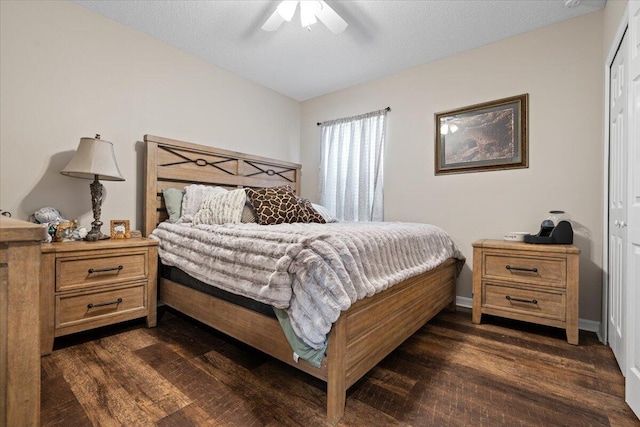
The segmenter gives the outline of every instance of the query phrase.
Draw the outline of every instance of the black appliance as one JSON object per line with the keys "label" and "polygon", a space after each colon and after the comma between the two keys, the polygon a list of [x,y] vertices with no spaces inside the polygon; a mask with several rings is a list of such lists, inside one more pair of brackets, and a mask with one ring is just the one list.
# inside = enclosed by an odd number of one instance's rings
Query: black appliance
{"label": "black appliance", "polygon": [[539,232],[535,235],[531,234],[524,236],[524,242],[535,244],[573,244],[573,230],[570,222],[565,220],[559,221],[555,226],[553,221],[546,219],[548,220],[543,221]]}

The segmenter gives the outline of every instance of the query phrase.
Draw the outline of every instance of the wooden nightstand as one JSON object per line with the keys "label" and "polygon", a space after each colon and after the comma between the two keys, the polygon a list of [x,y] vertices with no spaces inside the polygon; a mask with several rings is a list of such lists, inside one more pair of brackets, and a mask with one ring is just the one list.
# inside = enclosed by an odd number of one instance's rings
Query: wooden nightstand
{"label": "wooden nightstand", "polygon": [[156,326],[157,284],[157,241],[142,238],[114,239],[93,242],[82,241],[59,243],[47,243],[41,245],[41,298],[40,302],[41,314],[41,351],[43,355],[51,353],[53,346],[54,338],[65,335],[140,317],[146,317],[147,327]]}
{"label": "wooden nightstand", "polygon": [[481,240],[473,243],[473,323],[480,323],[482,314],[488,314],[566,329],[567,341],[571,344],[578,344],[579,249],[572,245],[542,245],[494,240]]}

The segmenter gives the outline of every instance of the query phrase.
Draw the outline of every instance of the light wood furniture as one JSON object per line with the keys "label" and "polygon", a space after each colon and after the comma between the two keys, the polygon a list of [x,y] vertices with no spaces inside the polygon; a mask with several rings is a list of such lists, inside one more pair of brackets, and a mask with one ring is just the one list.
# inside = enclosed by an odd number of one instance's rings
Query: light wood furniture
{"label": "light wood furniture", "polygon": [[51,353],[53,346],[54,338],[65,335],[140,317],[146,317],[147,327],[156,326],[157,282],[157,242],[144,238],[106,240],[91,242],[82,241],[58,243],[45,243],[41,245],[41,350],[43,355]]}
{"label": "light wood furniture", "polygon": [[1,216],[0,221],[0,426],[38,426],[40,421],[40,368],[39,293],[40,243],[47,232],[42,226]]}
{"label": "light wood furniture", "polygon": [[542,245],[494,240],[481,240],[473,243],[473,323],[480,323],[482,314],[488,314],[566,329],[567,341],[571,344],[578,345],[579,249],[572,245]]}
{"label": "light wood furniture", "polygon": [[[344,416],[347,389],[442,309],[448,306],[454,309],[457,269],[455,260],[449,259],[438,268],[407,280],[370,298],[360,300],[342,314],[331,330],[326,355],[319,369],[304,361],[294,362],[291,349],[276,319],[246,309],[163,278],[159,279],[160,301],[167,305],[303,371],[327,382],[327,417],[329,422],[336,423]],[[146,168],[145,235],[149,234],[166,216],[162,199],[162,189],[169,187],[182,188],[193,181],[210,185],[264,187],[288,184],[299,192],[300,165],[223,150],[154,136],[146,135]]]}

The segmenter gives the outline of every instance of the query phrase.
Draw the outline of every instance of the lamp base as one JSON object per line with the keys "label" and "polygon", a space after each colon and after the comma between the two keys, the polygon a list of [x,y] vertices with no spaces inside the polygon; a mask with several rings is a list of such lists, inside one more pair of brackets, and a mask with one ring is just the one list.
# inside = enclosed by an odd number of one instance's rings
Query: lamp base
{"label": "lamp base", "polygon": [[89,231],[84,239],[86,241],[94,241],[110,239],[110,236],[108,235],[103,234],[100,229],[102,222],[100,221],[96,221],[92,222],[92,229]]}
{"label": "lamp base", "polygon": [[84,239],[86,241],[94,241],[110,239],[110,236],[108,235],[103,234],[102,232],[98,231],[99,232],[92,234],[90,231]]}
{"label": "lamp base", "polygon": [[102,184],[99,182],[98,175],[94,175],[94,180],[90,185],[92,204],[92,208],[94,216],[94,221],[91,223],[92,227],[84,239],[86,241],[95,241],[109,239],[110,236],[103,234],[100,229],[103,224],[100,220],[103,188]]}

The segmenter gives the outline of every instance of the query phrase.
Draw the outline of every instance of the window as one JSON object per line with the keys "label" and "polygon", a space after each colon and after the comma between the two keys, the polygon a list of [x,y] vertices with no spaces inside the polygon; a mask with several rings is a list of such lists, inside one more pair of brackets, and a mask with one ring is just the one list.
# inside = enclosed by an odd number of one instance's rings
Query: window
{"label": "window", "polygon": [[340,219],[348,221],[383,221],[383,157],[387,109],[352,117],[339,119],[321,123],[321,159],[319,183],[319,202],[326,207]]}

